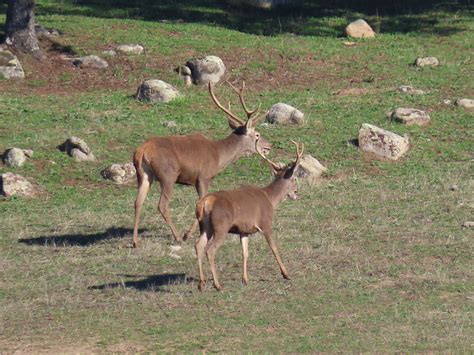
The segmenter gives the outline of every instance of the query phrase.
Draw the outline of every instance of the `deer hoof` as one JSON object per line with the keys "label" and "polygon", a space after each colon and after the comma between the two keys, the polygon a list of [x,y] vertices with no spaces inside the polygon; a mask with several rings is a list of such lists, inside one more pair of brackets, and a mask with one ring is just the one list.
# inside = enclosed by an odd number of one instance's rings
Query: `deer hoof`
{"label": "deer hoof", "polygon": [[223,286],[221,285],[214,285],[214,287],[215,287],[217,291],[223,291]]}
{"label": "deer hoof", "polygon": [[183,238],[183,241],[186,241],[191,235],[192,234],[188,231],[189,232],[184,233],[182,240]]}
{"label": "deer hoof", "polygon": [[242,284],[246,286],[248,285],[248,279],[244,278],[242,278]]}
{"label": "deer hoof", "polygon": [[205,283],[204,281],[199,281],[198,285],[198,289],[199,291],[203,291],[203,290]]}
{"label": "deer hoof", "polygon": [[135,248],[139,247],[138,246],[138,242],[134,241],[132,243],[132,247]]}
{"label": "deer hoof", "polygon": [[287,280],[291,280],[289,276],[287,275],[289,274],[282,274],[283,278]]}

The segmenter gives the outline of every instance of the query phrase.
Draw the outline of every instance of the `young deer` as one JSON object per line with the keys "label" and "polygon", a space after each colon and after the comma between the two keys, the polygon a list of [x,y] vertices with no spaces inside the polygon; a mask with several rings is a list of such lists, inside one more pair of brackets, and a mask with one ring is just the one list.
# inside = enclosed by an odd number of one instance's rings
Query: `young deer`
{"label": "young deer", "polygon": [[243,186],[237,189],[221,191],[209,194],[197,202],[196,209],[196,215],[199,222],[200,232],[200,238],[196,240],[195,247],[198,260],[199,274],[199,282],[198,287],[201,291],[205,283],[202,262],[206,251],[208,260],[213,278],[214,287],[218,290],[223,290],[218,280],[215,264],[215,255],[218,249],[223,243],[227,233],[240,234],[243,260],[243,271],[242,282],[248,284],[247,262],[248,258],[248,236],[259,231],[264,235],[278,263],[281,273],[285,279],[290,279],[284,266],[272,237],[272,221],[274,210],[287,196],[294,200],[298,198],[297,193],[297,187],[294,174],[303,153],[304,146],[302,145],[300,150],[297,143],[293,142],[296,146],[296,161],[286,166],[276,164],[268,159],[256,148],[257,151],[270,165],[275,177],[272,183],[263,189],[252,186]]}
{"label": "young deer", "polygon": [[247,116],[247,121],[243,120],[229,110],[221,105],[214,94],[212,83],[209,83],[209,93],[215,104],[228,115],[228,122],[233,132],[222,140],[213,141],[200,134],[194,134],[178,136],[156,137],[149,139],[136,150],[133,157],[133,162],[137,172],[138,192],[135,204],[135,215],[133,237],[133,248],[138,246],[138,229],[141,209],[152,182],[156,180],[160,183],[161,193],[158,208],[165,221],[169,226],[176,241],[180,242],[192,234],[198,223],[196,219],[189,231],[185,233],[183,239],[178,233],[172,221],[169,210],[169,205],[172,195],[174,184],[194,185],[200,198],[206,195],[211,181],[220,171],[245,154],[250,153],[255,153],[257,148],[265,152],[269,151],[271,146],[254,128],[257,121],[257,110],[250,111],[246,106],[244,97],[245,83],[243,82],[240,91],[231,85],[232,89],[238,94],[242,106]]}

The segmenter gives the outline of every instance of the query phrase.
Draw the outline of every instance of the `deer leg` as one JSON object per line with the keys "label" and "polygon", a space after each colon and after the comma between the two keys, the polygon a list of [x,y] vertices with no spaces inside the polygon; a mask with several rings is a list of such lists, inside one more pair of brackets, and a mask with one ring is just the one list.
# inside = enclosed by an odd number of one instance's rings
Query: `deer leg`
{"label": "deer leg", "polygon": [[208,261],[210,265],[211,272],[213,276],[213,283],[215,288],[219,291],[220,291],[224,288],[219,283],[216,269],[215,264],[215,255],[220,246],[223,244],[225,237],[225,233],[217,233],[215,232],[212,240],[207,250],[207,255]]}
{"label": "deer leg", "polygon": [[272,230],[270,229],[264,229],[263,232],[264,235],[268,244],[274,255],[280,268],[281,273],[284,278],[289,280],[290,279],[286,270],[286,269],[283,264],[281,259],[276,245],[273,240],[272,235]]}
{"label": "deer leg", "polygon": [[169,226],[176,241],[180,243],[182,240],[181,236],[179,236],[175,226],[174,226],[169,210],[169,203],[171,199],[173,188],[174,182],[168,182],[160,181],[161,185],[161,194],[158,208],[165,221]]}
{"label": "deer leg", "polygon": [[248,253],[248,246],[249,240],[248,235],[242,234],[240,235],[241,247],[242,245],[243,271],[242,282],[245,286],[246,285],[248,284],[248,273],[247,269]]}
{"label": "deer leg", "polygon": [[199,275],[199,282],[198,287],[199,291],[202,291],[205,283],[205,277],[204,275],[202,262],[204,257],[205,252],[205,248],[207,244],[208,240],[208,235],[207,231],[203,231],[200,236],[200,238],[196,240],[195,244],[195,248],[198,261]]}
{"label": "deer leg", "polygon": [[153,177],[145,172],[144,172],[141,177],[139,181],[138,192],[137,197],[135,203],[135,214],[134,223],[133,238],[132,245],[135,249],[138,245],[138,229],[142,207],[148,192],[151,184],[153,180]]}
{"label": "deer leg", "polygon": [[[210,182],[209,180],[198,180],[196,184],[196,188],[199,198],[200,199],[206,195],[207,194]],[[184,234],[183,239],[185,241],[190,237],[196,228],[198,224],[198,220],[196,219],[195,219],[190,229]]]}

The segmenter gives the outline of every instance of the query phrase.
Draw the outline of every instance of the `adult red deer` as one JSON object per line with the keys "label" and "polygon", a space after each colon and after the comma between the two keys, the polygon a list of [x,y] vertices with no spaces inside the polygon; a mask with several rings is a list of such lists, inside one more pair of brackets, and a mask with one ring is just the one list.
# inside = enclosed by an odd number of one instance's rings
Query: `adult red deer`
{"label": "adult red deer", "polygon": [[212,83],[209,83],[209,93],[214,103],[228,115],[227,120],[233,131],[229,136],[220,140],[210,140],[200,133],[177,136],[155,137],[148,140],[135,150],[133,160],[137,174],[138,192],[135,204],[135,213],[133,237],[133,247],[138,247],[138,228],[142,206],[150,187],[155,179],[160,183],[161,193],[158,208],[165,221],[169,226],[176,241],[180,242],[190,236],[197,226],[197,219],[193,224],[190,230],[181,237],[173,224],[169,210],[169,204],[175,184],[194,185],[200,198],[206,195],[211,181],[216,175],[230,164],[245,154],[250,153],[255,153],[257,148],[265,152],[269,151],[271,146],[254,128],[257,121],[257,109],[252,111],[247,108],[244,97],[245,83],[243,82],[240,91],[231,85],[232,89],[237,92],[242,106],[247,116],[247,121],[240,118],[229,109],[222,106],[215,96]]}
{"label": "adult red deer", "polygon": [[243,271],[242,282],[248,284],[247,262],[248,258],[248,236],[259,231],[264,235],[279,265],[281,273],[285,279],[290,279],[272,237],[272,222],[274,210],[287,196],[293,199],[298,199],[295,171],[300,162],[304,147],[302,144],[300,152],[297,142],[293,142],[296,146],[296,161],[286,166],[273,163],[257,150],[257,151],[270,165],[275,177],[271,184],[263,188],[259,188],[252,186],[243,186],[237,189],[221,191],[209,194],[197,202],[196,213],[200,228],[200,238],[196,240],[195,247],[198,261],[199,273],[199,282],[198,287],[201,291],[205,283],[202,265],[205,251],[207,256],[213,278],[214,287],[218,290],[223,289],[218,280],[215,264],[215,254],[224,241],[225,237],[228,233],[239,234],[241,242],[243,261]]}

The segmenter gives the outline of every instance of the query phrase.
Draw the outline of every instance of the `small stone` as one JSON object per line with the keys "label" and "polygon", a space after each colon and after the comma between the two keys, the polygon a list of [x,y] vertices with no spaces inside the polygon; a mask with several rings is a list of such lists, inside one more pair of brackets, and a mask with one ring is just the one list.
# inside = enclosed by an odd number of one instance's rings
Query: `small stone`
{"label": "small stone", "polygon": [[452,100],[448,99],[444,99],[443,102],[445,105],[452,105],[453,104]]}
{"label": "small stone", "polygon": [[124,44],[116,47],[116,51],[125,54],[130,54],[139,55],[143,53],[144,49],[144,47],[140,45],[136,44]]}
{"label": "small stone", "polygon": [[426,92],[420,89],[415,89],[411,86],[410,86],[403,85],[399,87],[399,91],[401,91],[401,92],[413,95],[422,95]]}
{"label": "small stone", "polygon": [[112,57],[117,55],[117,52],[114,50],[108,49],[110,50],[106,50],[102,51],[102,55],[108,56]]}
{"label": "small stone", "polygon": [[459,189],[458,185],[454,184],[452,185],[450,185],[449,188],[450,191],[457,191]]}
{"label": "small stone", "polygon": [[173,128],[177,127],[177,123],[174,121],[166,121],[168,122],[164,122],[163,125],[168,128]]}
{"label": "small stone", "polygon": [[114,182],[118,184],[125,184],[135,179],[136,175],[136,171],[133,163],[130,162],[125,164],[114,164],[102,170],[101,174],[104,179],[112,180]]}
{"label": "small stone", "polygon": [[42,26],[37,24],[36,26],[35,24],[35,31],[38,37],[56,37],[62,34],[59,30],[52,28],[46,28]]}
{"label": "small stone", "polygon": [[398,108],[389,114],[390,120],[400,122],[407,125],[416,125],[423,126],[427,125],[431,123],[431,119],[427,112],[420,110],[412,108]]}
{"label": "small stone", "polygon": [[6,150],[3,154],[3,161],[6,166],[13,167],[19,167],[23,165],[25,163],[26,159],[26,155],[25,155],[23,150],[19,148],[11,148]]}
{"label": "small stone", "polygon": [[34,197],[38,195],[42,192],[39,188],[31,183],[23,177],[19,175],[9,172],[0,175],[0,193],[5,196],[8,197],[15,195],[26,197]]}
{"label": "small stone", "polygon": [[375,33],[368,23],[366,21],[362,19],[355,20],[357,21],[352,22],[345,28],[345,32],[347,36],[355,38],[371,38],[375,37]]}
{"label": "small stone", "polygon": [[215,83],[219,82],[225,73],[226,68],[223,62],[219,57],[210,55],[202,58],[197,58],[191,59],[186,62],[186,66],[190,69],[191,73],[192,82],[196,85],[206,85],[210,82]]}
{"label": "small stone", "polygon": [[359,133],[359,137],[358,137],[360,149],[366,152],[372,153],[380,157],[392,160],[397,160],[405,154],[409,149],[409,141],[408,136],[402,137],[394,133],[369,124],[363,123]]}
{"label": "small stone", "polygon": [[356,42],[348,41],[344,41],[343,43],[344,45],[349,47],[357,45],[356,44]]}
{"label": "small stone", "polygon": [[472,99],[462,98],[464,99],[457,99],[455,103],[456,106],[458,106],[471,109],[474,108],[474,100]]}
{"label": "small stone", "polygon": [[415,65],[418,67],[424,67],[426,66],[435,67],[439,66],[439,60],[435,57],[418,57],[415,61]]}
{"label": "small stone", "polygon": [[148,101],[152,103],[165,103],[173,100],[179,97],[180,95],[179,91],[173,86],[163,81],[159,80],[151,79],[152,80],[147,80],[141,84],[137,90],[136,99],[143,101]]}
{"label": "small stone", "polygon": [[170,251],[170,252],[174,253],[178,252],[182,250],[182,246],[178,245],[172,245],[169,247]]}
{"label": "small stone", "polygon": [[108,62],[103,59],[95,55],[90,55],[88,56],[76,58],[73,59],[73,64],[76,66],[83,67],[87,67],[97,69],[104,69],[108,67]]}
{"label": "small stone", "polygon": [[9,51],[5,50],[0,47],[0,77],[7,79],[24,79],[25,75],[24,71],[19,61],[15,55]]}
{"label": "small stone", "polygon": [[322,165],[318,160],[310,155],[306,155],[302,157],[302,158],[296,172],[296,176],[301,179],[311,184],[317,183],[320,179],[323,174],[327,171],[327,168]]}
{"label": "small stone", "polygon": [[462,226],[465,228],[470,228],[474,227],[474,221],[467,221],[465,222],[464,222]]}
{"label": "small stone", "polygon": [[277,103],[271,107],[266,116],[266,122],[270,123],[279,124],[300,124],[304,123],[304,114],[297,109],[291,106],[284,103]]}

